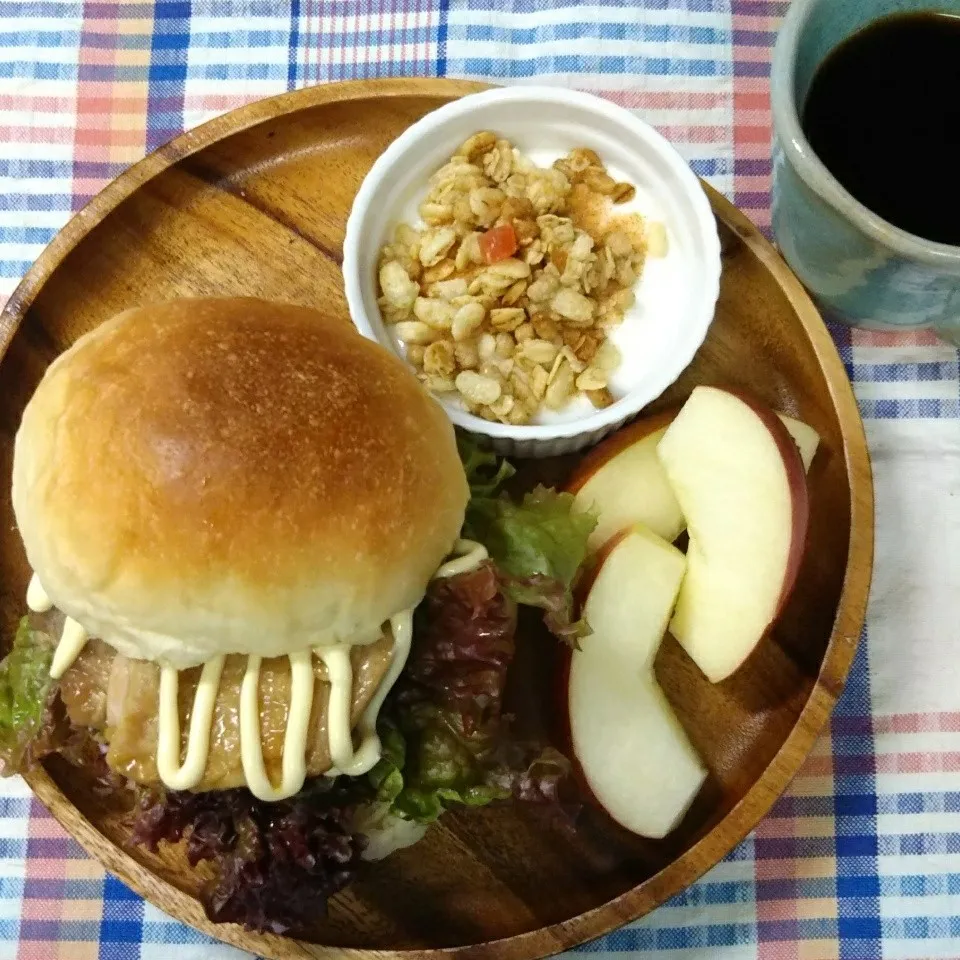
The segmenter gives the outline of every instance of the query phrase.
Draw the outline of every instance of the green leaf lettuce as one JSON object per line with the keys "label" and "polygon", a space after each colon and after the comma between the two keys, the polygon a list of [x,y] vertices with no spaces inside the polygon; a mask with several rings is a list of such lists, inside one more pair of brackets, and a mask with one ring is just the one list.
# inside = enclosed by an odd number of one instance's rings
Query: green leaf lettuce
{"label": "green leaf lettuce", "polygon": [[51,722],[47,707],[54,684],[49,672],[54,650],[52,639],[46,634],[31,627],[28,619],[24,618],[20,623],[10,652],[0,663],[0,774],[9,775],[20,772],[29,765],[36,752],[36,744],[48,730]]}

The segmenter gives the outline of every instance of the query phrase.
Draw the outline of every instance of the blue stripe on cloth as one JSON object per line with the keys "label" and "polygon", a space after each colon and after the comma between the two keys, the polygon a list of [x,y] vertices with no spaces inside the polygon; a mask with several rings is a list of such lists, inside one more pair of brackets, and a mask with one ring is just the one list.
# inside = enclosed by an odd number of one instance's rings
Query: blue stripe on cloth
{"label": "blue stripe on cloth", "polygon": [[62,30],[47,31],[28,30],[16,33],[0,32],[0,49],[21,48],[58,49],[78,46],[79,36],[75,28],[66,28]]}
{"label": "blue stripe on cloth", "polygon": [[18,157],[14,158],[0,158],[0,176],[21,179],[33,179],[58,180],[69,179],[71,175],[71,164],[69,160],[50,160],[34,157]]}
{"label": "blue stripe on cloth", "polygon": [[885,835],[878,838],[878,851],[880,855],[901,857],[910,856],[922,857],[960,854],[960,832],[955,833],[916,833],[893,835]]}
{"label": "blue stripe on cloth", "polygon": [[53,81],[74,81],[76,74],[76,65],[72,63],[39,62],[22,59],[17,59],[4,62],[0,61],[0,79],[34,80]]}
{"label": "blue stripe on cloth", "polygon": [[290,0],[290,27],[288,47],[287,84],[288,90],[296,89],[298,78],[297,65],[299,61],[299,49],[300,35],[299,31],[300,9],[300,0]]}
{"label": "blue stripe on cloth", "polygon": [[952,941],[955,947],[960,945],[960,913],[954,916],[948,917],[937,916],[887,917],[882,920],[883,937],[893,940],[921,940],[938,939]]}
{"label": "blue stripe on cloth", "polygon": [[449,61],[447,67],[450,74],[464,74],[472,76],[488,76],[494,78],[528,78],[543,74],[563,73],[568,74],[588,73],[616,76],[626,73],[643,76],[669,76],[726,77],[730,75],[731,66],[728,60],[655,57],[629,57],[610,55],[557,54],[510,58],[464,57]]}
{"label": "blue stripe on cloth", "polygon": [[944,874],[914,874],[898,876],[885,876],[880,878],[881,897],[960,897],[960,873]]}
{"label": "blue stripe on cloth", "polygon": [[66,188],[62,194],[32,194],[28,193],[6,194],[0,193],[0,211],[37,212],[62,211],[67,212],[71,211],[72,195]]}
{"label": "blue stripe on cloth", "polygon": [[[23,817],[29,813],[31,800],[31,797],[4,797],[0,799],[0,817],[5,819]],[[6,228],[0,234],[6,240]]]}
{"label": "blue stripe on cloth", "polygon": [[[472,10],[489,13],[493,7],[501,14],[510,14],[524,13],[530,14],[543,13],[545,9],[555,10],[576,8],[581,5],[575,0],[566,0],[566,2],[549,2],[549,0],[454,0],[457,14]],[[644,10],[674,10],[679,18],[685,16],[690,7],[689,3],[684,0],[591,0],[590,7],[606,10],[625,10],[632,14],[640,8]],[[697,12],[729,14],[730,6],[729,0],[696,0],[693,7]],[[768,5],[764,3],[758,5],[763,7],[765,12]]]}
{"label": "blue stripe on cloth", "polygon": [[947,361],[913,362],[909,363],[894,361],[887,363],[854,363],[855,380],[859,381],[880,382],[928,382],[953,381],[958,378],[958,361],[956,359]]}
{"label": "blue stripe on cloth", "polygon": [[191,6],[189,2],[166,0],[155,7],[151,57],[149,69],[147,151],[155,149],[182,132],[184,87],[187,74],[187,56],[191,38],[190,29]]}
{"label": "blue stripe on cloth", "polygon": [[[612,932],[600,940],[580,946],[574,951],[583,953],[596,952],[612,952],[621,953],[644,950],[672,950],[726,947],[752,942],[755,934],[752,925],[743,923],[701,924],[679,927],[661,926],[657,927],[629,926]],[[664,922],[668,922],[668,917],[663,916]]]}
{"label": "blue stripe on cloth", "polygon": [[[930,792],[889,793],[872,798],[876,803],[876,814],[919,814],[933,812],[960,812],[960,791]],[[834,812],[834,798],[830,796],[797,796],[783,798],[767,816],[772,819],[800,819],[832,816]],[[844,753],[843,739],[834,732],[832,739],[834,755]],[[846,798],[855,805],[858,801],[854,798]],[[859,741],[856,749],[862,748]],[[846,755],[857,755],[847,752]]]}
{"label": "blue stripe on cloth", "polygon": [[442,77],[447,76],[447,45],[449,28],[450,0],[440,0],[438,32],[437,39],[437,76]]}
{"label": "blue stripe on cloth", "polygon": [[0,877],[0,901],[11,900],[19,900],[23,897],[25,882],[24,876],[8,876],[6,877]]}
{"label": "blue stripe on cloth", "polygon": [[[834,769],[834,798],[837,912],[836,929],[839,940],[839,960],[874,960],[881,955],[880,892],[877,854],[876,785],[872,723],[868,723],[860,736],[858,754],[872,759],[866,771],[849,774]],[[871,700],[867,639],[864,633],[843,695],[837,705],[835,713],[840,717],[870,718]]]}
{"label": "blue stripe on cloth", "polygon": [[4,18],[62,19],[83,17],[84,4],[78,0],[69,0],[69,2],[45,2],[45,0],[25,0],[21,3],[14,0],[4,0],[3,9]]}
{"label": "blue stripe on cloth", "polygon": [[131,953],[128,944],[141,942],[143,921],[143,901],[120,881],[108,874],[104,881],[104,905],[99,935],[100,943],[99,960],[129,960]]}
{"label": "blue stripe on cloth", "polygon": [[0,262],[0,278],[20,280],[32,264],[33,260],[12,260],[4,258]]}
{"label": "blue stripe on cloth", "polygon": [[194,32],[191,37],[190,44],[191,49],[212,50],[213,54],[238,48],[257,49],[287,47],[289,34],[287,31],[273,30],[247,30],[238,24],[238,29],[229,33],[220,31]]}
{"label": "blue stripe on cloth", "polygon": [[858,403],[861,415],[865,419],[960,419],[960,399],[945,399],[927,398],[923,399],[860,399]]}
{"label": "blue stripe on cloth", "polygon": [[850,328],[842,323],[832,322],[825,316],[828,329],[834,341],[848,377],[852,380],[854,376],[852,342],[852,337]]}
{"label": "blue stripe on cloth", "polygon": [[245,63],[208,63],[192,66],[190,70],[190,81],[216,81],[225,82],[247,80],[262,81],[289,77],[289,64],[257,62],[252,60]]}
{"label": "blue stripe on cloth", "polygon": [[[95,920],[65,920],[25,919],[20,923],[19,936],[25,942],[44,941],[55,943],[60,941],[97,942],[100,923]],[[132,960],[129,951],[125,955],[110,954],[110,960]]]}
{"label": "blue stripe on cloth", "polygon": [[688,888],[675,896],[668,902],[668,906],[677,907],[743,903],[752,901],[756,887],[752,881],[728,881],[718,882],[705,880]]}
{"label": "blue stripe on cloth", "polygon": [[188,926],[172,921],[158,922],[145,919],[142,926],[142,938],[144,943],[155,944],[208,944],[214,947],[218,946],[218,941]]}
{"label": "blue stripe on cloth", "polygon": [[604,40],[623,40],[643,43],[730,44],[729,31],[706,27],[693,27],[681,23],[669,24],[631,23],[594,21],[588,22],[548,23],[532,27],[522,28],[499,24],[471,23],[467,24],[455,23],[450,26],[450,36],[458,41],[489,42],[519,46],[553,41]]}

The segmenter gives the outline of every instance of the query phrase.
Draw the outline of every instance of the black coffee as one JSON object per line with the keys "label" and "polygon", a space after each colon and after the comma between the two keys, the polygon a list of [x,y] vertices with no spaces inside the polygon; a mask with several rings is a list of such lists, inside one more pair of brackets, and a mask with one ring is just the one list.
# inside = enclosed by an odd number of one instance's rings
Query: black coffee
{"label": "black coffee", "polygon": [[803,129],[814,150],[837,179],[857,200],[892,224],[929,240],[960,245],[960,17],[934,13],[895,14],[873,23],[847,39],[828,56],[816,72],[803,111]]}

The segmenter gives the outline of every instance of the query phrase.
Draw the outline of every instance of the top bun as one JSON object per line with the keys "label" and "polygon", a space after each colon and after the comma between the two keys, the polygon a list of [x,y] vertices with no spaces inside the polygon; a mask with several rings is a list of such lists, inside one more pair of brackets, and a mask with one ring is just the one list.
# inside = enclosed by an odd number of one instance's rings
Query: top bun
{"label": "top bun", "polygon": [[400,359],[357,333],[349,322],[307,309],[247,299],[188,299],[128,310],[81,338],[51,365],[27,407],[15,443],[12,502],[29,561],[55,606],[125,655],[185,668],[224,652],[275,656],[342,641],[371,642],[389,617],[420,602],[430,578],[460,534],[468,492],[451,424]]}

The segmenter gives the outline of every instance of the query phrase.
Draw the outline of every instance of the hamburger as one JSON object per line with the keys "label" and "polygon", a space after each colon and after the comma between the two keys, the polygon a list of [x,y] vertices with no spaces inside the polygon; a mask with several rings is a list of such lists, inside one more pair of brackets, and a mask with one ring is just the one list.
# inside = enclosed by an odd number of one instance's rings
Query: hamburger
{"label": "hamburger", "polygon": [[21,771],[51,752],[84,766],[131,806],[133,839],[148,846],[185,840],[188,859],[217,863],[205,902],[210,917],[277,932],[306,929],[325,899],[350,882],[362,864],[415,842],[446,809],[495,802],[560,803],[569,765],[549,743],[517,740],[504,707],[504,686],[515,653],[518,604],[542,607],[548,627],[569,642],[586,630],[574,615],[571,589],[594,521],[572,512],[570,496],[539,488],[516,500],[501,492],[513,469],[456,435],[442,410],[397,356],[360,336],[346,320],[308,309],[247,299],[193,299],[132,308],[83,336],[50,366],[25,409],[15,443],[11,497],[31,576],[25,599],[28,611],[0,671],[0,753],[5,774]]}

